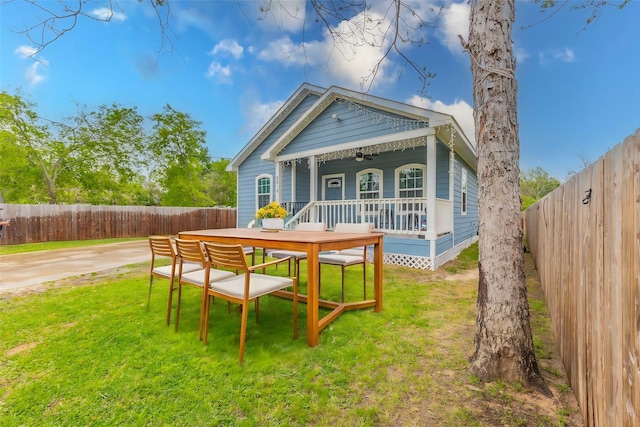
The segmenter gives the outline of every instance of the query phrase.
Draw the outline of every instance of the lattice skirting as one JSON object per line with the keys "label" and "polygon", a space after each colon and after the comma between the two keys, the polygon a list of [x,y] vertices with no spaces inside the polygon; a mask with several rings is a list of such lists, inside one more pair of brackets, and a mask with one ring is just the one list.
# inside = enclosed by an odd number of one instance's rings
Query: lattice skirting
{"label": "lattice skirting", "polygon": [[412,255],[400,254],[388,253],[384,253],[383,260],[385,264],[397,265],[404,266],[412,268],[429,270],[433,270],[433,260],[429,257],[425,257]]}
{"label": "lattice skirting", "polygon": [[463,242],[446,252],[436,257],[434,270],[438,269],[441,266],[447,262],[456,258],[460,253],[463,250],[478,240],[478,236],[474,236],[474,237]]}
{"label": "lattice skirting", "polygon": [[413,268],[427,270],[436,270],[445,263],[457,257],[460,253],[463,250],[479,239],[476,235],[474,238],[469,239],[446,252],[437,256],[434,260],[430,257],[402,254],[388,253],[384,253],[383,257],[383,261],[385,264],[398,265]]}

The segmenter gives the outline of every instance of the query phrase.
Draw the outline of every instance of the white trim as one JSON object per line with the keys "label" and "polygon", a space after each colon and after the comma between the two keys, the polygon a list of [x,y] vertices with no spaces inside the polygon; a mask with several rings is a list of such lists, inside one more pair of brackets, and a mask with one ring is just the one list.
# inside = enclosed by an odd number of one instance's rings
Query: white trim
{"label": "white trim", "polygon": [[296,202],[296,201],[297,187],[296,189],[297,183],[296,175],[297,169],[297,162],[295,162],[291,164],[291,193],[290,198],[291,202]]}
{"label": "white trim", "polygon": [[[437,147],[436,149],[437,142],[435,136],[429,136],[427,139],[427,162],[430,166],[427,170],[426,185],[427,189],[426,193],[427,205],[427,233],[425,237],[429,240],[435,241],[437,239],[436,232],[436,195]],[[435,258],[435,251],[430,255]]]}
{"label": "white trim", "polygon": [[278,156],[271,156],[269,149],[262,154],[261,159],[264,160],[283,161],[281,162],[291,161],[311,156],[320,156],[331,152],[356,150],[387,143],[413,139],[435,135],[435,130],[432,128],[422,128],[401,132],[399,132],[363,139],[342,144],[338,144],[315,149]]}
{"label": "white trim", "polygon": [[256,211],[263,206],[258,206],[259,204],[258,199],[259,201],[258,184],[259,180],[263,178],[269,178],[270,182],[269,191],[269,202],[273,201],[273,190],[274,182],[272,174],[260,174],[255,178],[254,195],[255,211]]}
{"label": "white trim", "polygon": [[320,200],[326,200],[325,197],[326,180],[334,178],[341,178],[342,182],[342,191],[341,200],[345,200],[346,175],[344,173],[340,173],[338,174],[334,174],[322,175],[322,199]]}
{"label": "white trim", "polygon": [[427,179],[427,165],[419,163],[409,163],[411,164],[406,164],[396,168],[394,172],[395,180],[395,198],[401,198],[399,185],[400,181],[399,177],[399,173],[403,170],[411,168],[418,169],[423,169],[423,184],[422,188],[423,194],[420,196],[413,196],[416,197],[426,197],[427,191],[426,181]]}
{"label": "white trim", "polygon": [[462,216],[466,216],[468,212],[468,188],[467,171],[465,167],[461,165],[461,188],[460,213]]}
{"label": "white trim", "polygon": [[275,192],[275,201],[279,203],[281,203],[282,197],[282,191],[281,187],[282,187],[281,183],[282,167],[281,169],[282,163],[280,162],[276,162],[275,165],[275,178],[274,182]]}
{"label": "white trim", "polygon": [[[360,186],[359,184],[360,180],[360,176],[367,173],[377,173],[379,176],[379,182],[378,199],[383,199],[383,170],[376,168],[367,168],[356,172],[356,179],[355,183],[356,189],[356,199],[360,201]],[[371,199],[362,199],[365,200],[373,200]]]}

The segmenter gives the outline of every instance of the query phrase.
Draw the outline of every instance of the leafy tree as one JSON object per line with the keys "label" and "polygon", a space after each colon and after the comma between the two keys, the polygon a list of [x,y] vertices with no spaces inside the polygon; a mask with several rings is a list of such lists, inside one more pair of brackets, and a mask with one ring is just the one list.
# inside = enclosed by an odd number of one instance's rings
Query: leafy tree
{"label": "leafy tree", "polygon": [[[54,204],[60,201],[114,203],[113,198],[95,198],[95,194],[85,194],[84,188],[95,190],[100,187],[111,188],[111,193],[122,193],[122,188],[138,177],[138,171],[144,164],[140,159],[140,153],[144,153],[143,119],[134,108],[126,108],[116,105],[99,107],[97,111],[87,112],[80,110],[76,116],[68,118],[63,122],[55,122],[42,119],[33,111],[34,105],[26,102],[20,96],[1,92],[0,97],[0,120],[3,132],[2,146],[11,146],[5,153],[19,159],[18,164],[13,164],[8,168],[12,174],[27,172],[26,177],[33,176],[36,169],[44,185],[49,203]],[[16,198],[11,197],[11,201],[25,200],[24,197]],[[30,183],[31,188],[35,190],[39,187]],[[43,200],[29,200],[34,203]],[[25,163],[19,168],[20,162]]]}
{"label": "leafy tree", "polygon": [[18,95],[11,95],[4,91],[0,95],[0,121],[3,130],[12,136],[4,141],[12,141],[16,146],[16,151],[24,153],[28,163],[39,169],[46,188],[50,203],[56,203],[56,183],[64,168],[67,151],[63,144],[52,139],[48,125],[41,123],[38,116],[33,110],[34,105],[25,101]]}
{"label": "leafy tree", "polygon": [[210,172],[204,177],[206,191],[215,205],[222,206],[227,206],[231,207],[236,206],[237,198],[237,177],[235,173],[226,171],[226,166],[230,163],[230,159],[222,159],[217,161],[213,161],[210,166]]}
{"label": "leafy tree", "polygon": [[16,136],[8,131],[0,130],[0,202],[19,203],[29,204],[47,200],[47,195],[43,180],[39,169],[29,162],[27,155],[27,151],[16,143]]}
{"label": "leafy tree", "polygon": [[522,210],[525,210],[534,203],[555,189],[560,186],[560,181],[550,175],[540,167],[535,167],[537,168],[520,173],[520,193],[522,201]]}
{"label": "leafy tree", "polygon": [[202,177],[207,173],[210,161],[205,142],[205,132],[199,129],[200,123],[194,120],[187,114],[177,111],[167,104],[164,108],[162,113],[153,115],[154,126],[151,138],[150,149],[154,157],[153,173],[163,190],[161,201],[162,206],[211,206],[213,202],[210,196],[206,193]]}

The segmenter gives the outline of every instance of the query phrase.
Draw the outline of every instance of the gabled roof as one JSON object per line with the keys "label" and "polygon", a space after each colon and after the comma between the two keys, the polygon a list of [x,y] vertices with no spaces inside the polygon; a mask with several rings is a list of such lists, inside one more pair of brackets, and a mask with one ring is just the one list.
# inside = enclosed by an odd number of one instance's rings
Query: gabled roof
{"label": "gabled roof", "polygon": [[[335,101],[339,99],[398,115],[414,120],[428,123],[428,127],[365,140],[355,141],[330,147],[325,147],[320,151],[333,151],[335,158],[355,149],[374,146],[384,149],[399,139],[407,141],[419,141],[425,139],[418,137],[436,133],[443,142],[453,145],[456,151],[471,165],[475,165],[476,150],[464,133],[453,116],[395,101],[334,86],[326,89],[304,83],[276,114],[232,161],[226,170],[237,170],[238,165],[243,161],[304,98],[305,93],[312,92],[320,96],[314,104],[300,117],[261,155],[261,159],[269,161],[288,160],[288,156],[279,157],[279,153],[316,118]],[[304,155],[316,155],[321,153],[309,152]]]}
{"label": "gabled roof", "polygon": [[308,94],[315,94],[321,96],[327,89],[306,83],[303,83],[265,124],[231,161],[225,170],[230,171],[237,171],[238,167],[270,134],[278,125],[282,123],[291,112],[305,99]]}
{"label": "gabled roof", "polygon": [[365,106],[372,107],[387,112],[396,114],[420,121],[427,121],[430,125],[434,122],[438,123],[450,122],[451,116],[429,110],[422,109],[414,106],[342,88],[334,86],[331,86],[323,95],[270,147],[265,151],[261,157],[264,160],[274,160],[279,152],[290,142],[310,123],[335,101],[338,99],[342,99],[356,103]]}

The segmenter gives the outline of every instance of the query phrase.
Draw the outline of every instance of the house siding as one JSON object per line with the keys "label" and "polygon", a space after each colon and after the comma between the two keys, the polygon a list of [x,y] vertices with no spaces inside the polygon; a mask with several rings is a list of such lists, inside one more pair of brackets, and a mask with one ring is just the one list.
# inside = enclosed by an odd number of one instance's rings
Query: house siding
{"label": "house siding", "polygon": [[451,234],[447,234],[437,239],[436,244],[436,255],[440,255],[453,248],[453,243],[452,245],[453,238]]}
{"label": "house siding", "polygon": [[[266,149],[267,149],[317,100],[318,96],[310,93],[273,131],[242,163],[238,168],[238,208],[237,223],[238,227],[246,227],[254,218],[256,209],[255,188],[255,177],[262,174],[272,174],[275,180],[275,164],[271,162],[263,161],[259,158]],[[274,181],[272,185],[273,199],[275,195]]]}
{"label": "house siding", "polygon": [[436,198],[449,200],[449,182],[450,178],[449,173],[449,148],[439,141],[436,147]]}
{"label": "house siding", "polygon": [[[406,123],[408,118],[369,107],[364,107],[360,110],[350,109],[347,102],[333,102],[298,134],[295,139],[278,154],[284,155],[298,153],[362,139],[391,134],[406,129],[404,124],[399,130],[399,122]],[[427,123],[415,121],[415,127],[426,127]],[[338,120],[331,118],[335,113],[340,119]]]}
{"label": "house siding", "polygon": [[[477,236],[478,226],[478,192],[477,179],[474,170],[456,155],[455,170],[454,203],[454,240],[453,245],[455,246],[465,241],[473,238]],[[461,209],[461,179],[463,166],[467,171],[467,214],[462,216]]]}

